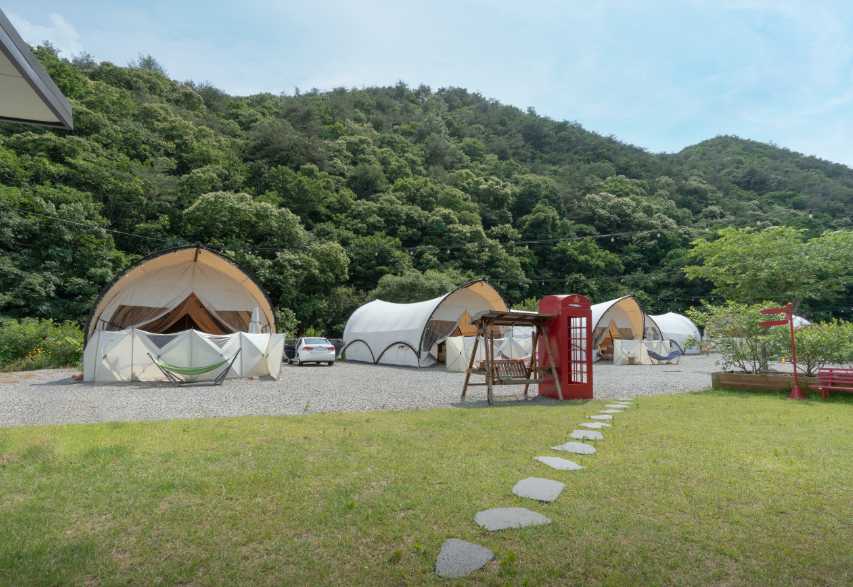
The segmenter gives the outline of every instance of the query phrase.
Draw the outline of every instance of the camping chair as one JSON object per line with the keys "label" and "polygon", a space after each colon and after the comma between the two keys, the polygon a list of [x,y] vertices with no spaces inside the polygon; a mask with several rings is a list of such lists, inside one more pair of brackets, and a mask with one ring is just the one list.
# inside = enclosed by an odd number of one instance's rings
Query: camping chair
{"label": "camping chair", "polygon": [[218,362],[210,365],[198,367],[181,367],[157,360],[149,353],[147,353],[150,359],[171,382],[178,385],[182,385],[194,383],[198,383],[197,377],[209,373],[218,369],[225,365],[224,369],[212,380],[213,385],[221,385],[240,353],[241,349],[238,350],[230,361],[224,360]]}

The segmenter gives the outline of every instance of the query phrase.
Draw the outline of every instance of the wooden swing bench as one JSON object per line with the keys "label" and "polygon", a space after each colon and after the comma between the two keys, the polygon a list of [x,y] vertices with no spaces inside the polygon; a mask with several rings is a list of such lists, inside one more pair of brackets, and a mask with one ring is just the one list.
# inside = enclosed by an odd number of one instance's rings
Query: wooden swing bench
{"label": "wooden swing bench", "polygon": [[[524,385],[524,397],[527,398],[530,384],[542,383],[548,375],[556,384],[560,399],[562,399],[562,391],[555,367],[555,355],[551,344],[544,330],[544,325],[553,317],[533,312],[507,311],[490,311],[481,314],[472,322],[477,325],[477,333],[465,377],[461,399],[465,401],[468,387],[473,386],[487,386],[487,404],[492,405],[494,400],[493,387],[500,385]],[[529,364],[523,359],[494,359],[494,334],[498,327],[510,327],[516,325],[530,326],[534,328]],[[485,359],[474,365],[481,337],[483,339]],[[538,355],[538,348],[541,343],[548,365],[540,363]],[[471,375],[483,376],[485,380],[481,382],[471,382]]]}

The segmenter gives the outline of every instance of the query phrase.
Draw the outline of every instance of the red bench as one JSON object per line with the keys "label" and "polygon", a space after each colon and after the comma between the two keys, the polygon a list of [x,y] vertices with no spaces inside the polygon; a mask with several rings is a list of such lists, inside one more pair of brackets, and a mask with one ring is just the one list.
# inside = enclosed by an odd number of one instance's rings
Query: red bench
{"label": "red bench", "polygon": [[830,393],[834,391],[853,392],[853,369],[847,368],[824,368],[819,370],[818,375],[818,388],[823,399],[827,399]]}

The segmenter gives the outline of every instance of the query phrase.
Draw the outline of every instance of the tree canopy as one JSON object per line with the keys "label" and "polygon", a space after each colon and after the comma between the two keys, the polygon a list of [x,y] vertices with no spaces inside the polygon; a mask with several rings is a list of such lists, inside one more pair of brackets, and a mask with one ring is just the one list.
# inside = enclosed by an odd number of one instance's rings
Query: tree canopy
{"label": "tree canopy", "polygon": [[[397,86],[235,97],[205,83],[176,82],[146,53],[126,68],[85,56],[68,62],[44,46],[36,54],[74,106],[76,129],[71,133],[0,123],[0,315],[83,321],[99,290],[136,258],[170,246],[202,242],[233,256],[259,278],[288,327],[339,334],[353,308],[374,296],[402,302],[431,297],[473,278],[486,278],[513,304],[552,293],[580,292],[601,301],[630,291],[649,304],[649,311],[682,310],[704,298],[749,295],[721,277],[713,248],[732,245],[735,233],[717,232],[726,227],[777,228],[743,234],[765,248],[790,237],[784,246],[827,261],[818,274],[798,280],[825,287],[830,265],[846,264],[853,205],[853,169],[737,137],[717,137],[673,155],[658,155],[582,129],[577,123],[554,121],[462,89]],[[779,275],[802,300],[802,311],[814,317],[849,316],[853,302],[848,272],[833,281],[829,297],[816,297],[786,274],[793,264],[781,258],[761,266],[740,257],[739,271],[759,271],[763,298]]]}

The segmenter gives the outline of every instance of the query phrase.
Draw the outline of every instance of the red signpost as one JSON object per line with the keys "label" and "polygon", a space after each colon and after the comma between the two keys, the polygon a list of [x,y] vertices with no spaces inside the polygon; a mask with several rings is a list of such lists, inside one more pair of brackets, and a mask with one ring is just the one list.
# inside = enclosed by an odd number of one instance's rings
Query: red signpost
{"label": "red signpost", "polygon": [[806,399],[804,395],[801,391],[798,383],[797,354],[793,314],[793,305],[789,303],[784,306],[768,308],[761,310],[761,315],[775,315],[784,314],[786,318],[782,319],[769,320],[760,322],[759,326],[766,328],[778,326],[788,325],[790,333],[793,371],[793,382],[789,398],[792,399]]}

